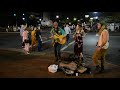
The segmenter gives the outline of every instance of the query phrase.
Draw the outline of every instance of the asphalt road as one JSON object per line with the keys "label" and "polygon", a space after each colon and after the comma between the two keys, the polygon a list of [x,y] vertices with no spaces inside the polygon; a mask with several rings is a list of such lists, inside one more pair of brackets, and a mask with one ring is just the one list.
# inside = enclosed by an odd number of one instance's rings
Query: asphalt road
{"label": "asphalt road", "polygon": [[[120,36],[119,35],[115,36],[114,35],[110,36],[110,41],[109,39],[110,45],[110,46],[108,50],[108,53],[106,59],[107,62],[117,65],[120,65],[120,41],[119,43],[120,39]],[[20,34],[18,33],[0,33],[0,48],[14,48],[21,49],[21,41]],[[84,39],[83,38],[84,42],[84,50],[83,48],[84,53],[83,51],[85,61],[92,60],[91,58],[93,53],[95,49],[95,45],[98,38],[95,33],[88,33]],[[62,48],[63,51],[69,52],[73,53],[73,49],[74,43],[72,37],[73,34],[69,35],[71,36],[69,42],[70,42],[68,46],[63,45]],[[43,29],[42,35],[43,37],[47,37],[47,39],[50,35],[49,30],[45,31]],[[50,45],[51,41],[50,43],[50,40],[42,39],[44,40],[44,44],[49,45]],[[53,48],[49,48],[45,51],[50,52],[54,51],[53,50]]]}

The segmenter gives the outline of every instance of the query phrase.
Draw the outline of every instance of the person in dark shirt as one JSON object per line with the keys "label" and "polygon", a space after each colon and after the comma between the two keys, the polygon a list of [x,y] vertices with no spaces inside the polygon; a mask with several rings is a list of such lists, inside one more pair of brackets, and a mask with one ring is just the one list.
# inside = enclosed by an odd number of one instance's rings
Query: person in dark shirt
{"label": "person in dark shirt", "polygon": [[36,39],[38,42],[38,51],[42,51],[42,40],[41,33],[40,29],[37,28],[36,35]]}

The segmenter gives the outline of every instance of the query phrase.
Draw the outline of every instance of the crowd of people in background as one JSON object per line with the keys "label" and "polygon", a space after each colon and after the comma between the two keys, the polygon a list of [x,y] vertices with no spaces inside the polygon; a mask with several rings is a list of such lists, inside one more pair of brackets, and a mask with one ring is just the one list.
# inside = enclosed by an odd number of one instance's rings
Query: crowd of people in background
{"label": "crowd of people in background", "polygon": [[40,27],[35,26],[31,28],[26,25],[21,25],[20,31],[21,43],[23,50],[24,48],[25,54],[30,54],[30,50],[33,51],[35,51],[37,47],[38,52],[41,51],[42,51],[42,39]]}

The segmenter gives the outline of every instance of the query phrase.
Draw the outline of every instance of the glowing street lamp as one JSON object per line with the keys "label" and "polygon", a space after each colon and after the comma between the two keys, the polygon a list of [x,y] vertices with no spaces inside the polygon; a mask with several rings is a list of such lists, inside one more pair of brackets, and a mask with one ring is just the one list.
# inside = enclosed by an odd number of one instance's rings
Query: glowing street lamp
{"label": "glowing street lamp", "polygon": [[41,21],[41,19],[38,20]]}
{"label": "glowing street lamp", "polygon": [[25,20],[25,18],[21,18],[24,20]]}
{"label": "glowing street lamp", "polygon": [[17,17],[15,13],[14,16],[16,19],[16,27],[17,25]]}
{"label": "glowing street lamp", "polygon": [[24,12],[23,15],[25,15]]}
{"label": "glowing street lamp", "polygon": [[16,14],[13,15],[16,16]]}
{"label": "glowing street lamp", "polygon": [[89,18],[92,20],[93,20],[93,18]]}
{"label": "glowing street lamp", "polygon": [[56,17],[57,18],[59,18],[58,14]]}
{"label": "glowing street lamp", "polygon": [[66,18],[69,19],[69,17]]}
{"label": "glowing street lamp", "polygon": [[85,15],[85,18],[88,18],[89,16],[90,15]]}
{"label": "glowing street lamp", "polygon": [[74,21],[78,20],[76,19],[78,18],[74,18]]}

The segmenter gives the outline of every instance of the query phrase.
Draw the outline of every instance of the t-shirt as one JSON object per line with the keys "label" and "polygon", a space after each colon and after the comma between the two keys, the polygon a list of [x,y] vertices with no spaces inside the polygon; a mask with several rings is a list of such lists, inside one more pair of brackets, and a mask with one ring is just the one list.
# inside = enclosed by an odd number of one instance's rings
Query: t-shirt
{"label": "t-shirt", "polygon": [[65,33],[66,34],[64,30],[58,27],[57,29],[52,28],[50,32],[53,36],[54,35],[57,33],[59,35],[64,35],[65,37]]}
{"label": "t-shirt", "polygon": [[99,37],[98,42],[98,46],[101,46],[103,41],[102,35],[103,37],[103,32],[107,32],[108,33],[107,40],[106,44],[101,48],[107,49],[109,46],[109,41],[108,43],[109,39],[109,34],[107,30],[105,29],[104,29]]}
{"label": "t-shirt", "polygon": [[36,38],[37,40],[41,37],[38,36],[42,34],[40,33],[42,32],[38,31],[36,33]]}
{"label": "t-shirt", "polygon": [[[57,29],[53,28],[52,28],[50,32],[53,37],[55,34],[56,34],[65,36],[66,34],[64,30],[59,27]],[[54,42],[57,42],[57,40],[54,40]]]}

